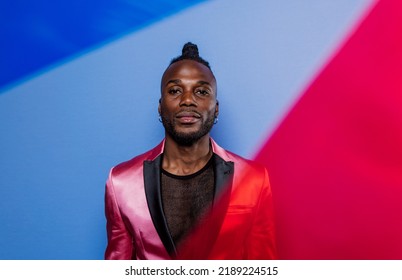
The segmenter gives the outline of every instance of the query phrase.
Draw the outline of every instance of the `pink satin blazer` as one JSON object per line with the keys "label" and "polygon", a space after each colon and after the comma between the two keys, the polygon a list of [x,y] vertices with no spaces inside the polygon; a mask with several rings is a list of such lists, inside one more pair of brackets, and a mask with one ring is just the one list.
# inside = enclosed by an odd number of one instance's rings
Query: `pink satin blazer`
{"label": "pink satin blazer", "polygon": [[126,162],[119,164],[111,170],[106,185],[105,203],[108,243],[105,254],[105,259],[276,259],[272,205],[272,196],[267,172],[265,168],[221,148],[211,138],[211,143],[215,159],[215,200],[209,217],[204,219],[205,223],[196,228],[181,248],[176,248],[170,235],[162,209],[160,189],[160,175],[161,157],[164,147],[164,140],[153,149]]}

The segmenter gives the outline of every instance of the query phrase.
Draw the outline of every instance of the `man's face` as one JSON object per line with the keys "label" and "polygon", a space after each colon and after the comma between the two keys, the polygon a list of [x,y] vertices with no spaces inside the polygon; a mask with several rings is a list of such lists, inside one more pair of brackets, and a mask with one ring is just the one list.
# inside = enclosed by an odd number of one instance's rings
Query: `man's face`
{"label": "man's face", "polygon": [[207,67],[202,64],[192,60],[182,60],[170,65],[163,75],[161,85],[161,98],[158,110],[162,118],[162,122],[168,135],[176,142],[180,145],[189,146],[209,133],[218,114],[218,103],[216,97],[216,81],[212,73]]}

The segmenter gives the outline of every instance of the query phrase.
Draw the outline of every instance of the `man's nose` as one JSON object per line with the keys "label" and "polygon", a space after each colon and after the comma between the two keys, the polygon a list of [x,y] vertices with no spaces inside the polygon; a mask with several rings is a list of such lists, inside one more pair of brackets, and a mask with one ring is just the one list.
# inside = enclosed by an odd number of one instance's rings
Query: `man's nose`
{"label": "man's nose", "polygon": [[181,100],[180,105],[183,106],[196,106],[196,102],[194,97],[195,97],[192,91],[188,90],[184,91],[181,97]]}

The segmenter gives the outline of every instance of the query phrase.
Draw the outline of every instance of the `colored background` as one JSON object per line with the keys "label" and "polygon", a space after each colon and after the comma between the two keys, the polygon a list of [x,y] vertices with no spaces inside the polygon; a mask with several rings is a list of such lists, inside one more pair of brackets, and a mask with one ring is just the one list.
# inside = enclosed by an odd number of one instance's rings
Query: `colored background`
{"label": "colored background", "polygon": [[[220,104],[219,124],[213,129],[213,137],[224,147],[246,157],[254,157],[298,101],[306,88],[354,31],[376,1],[362,0],[320,1],[316,0],[296,1],[240,1],[219,0],[215,1],[139,1],[86,1],[84,5],[79,1],[36,1],[34,5],[25,0],[0,4],[0,35],[2,39],[0,58],[0,126],[2,130],[0,140],[0,225],[0,259],[102,259],[106,243],[105,222],[103,211],[104,184],[110,167],[155,146],[163,138],[163,130],[158,120],[157,110],[160,78],[170,59],[180,54],[182,45],[189,40],[199,45],[201,55],[209,61],[217,78]],[[288,201],[282,190],[273,184],[273,190],[278,193],[277,216],[280,233],[287,233],[278,237],[281,258],[390,258],[388,254],[356,254],[353,245],[359,236],[340,240],[324,231],[319,239],[306,228],[310,223],[302,223],[295,207],[290,207],[291,211],[282,212]],[[288,225],[295,225],[304,230],[304,246],[299,246],[298,232],[285,232],[297,228]],[[338,247],[338,253],[330,254],[337,248],[325,245],[335,240]],[[375,231],[376,239],[384,237],[380,231]],[[292,161],[292,155],[286,155],[283,161]],[[349,217],[341,209],[338,217]],[[344,230],[344,221],[339,218],[338,223]],[[274,183],[279,172],[271,175]],[[318,192],[316,199],[322,198]]]}

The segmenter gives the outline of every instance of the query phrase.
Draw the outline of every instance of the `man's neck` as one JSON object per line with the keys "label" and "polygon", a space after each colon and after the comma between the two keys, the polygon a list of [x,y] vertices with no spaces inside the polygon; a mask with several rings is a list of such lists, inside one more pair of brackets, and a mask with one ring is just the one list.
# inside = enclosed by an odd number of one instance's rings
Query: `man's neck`
{"label": "man's neck", "polygon": [[182,146],[175,142],[172,138],[167,135],[166,138],[165,143],[163,160],[162,164],[162,168],[170,173],[177,175],[187,175],[192,174],[203,168],[212,156],[212,149],[210,143],[209,135],[206,135],[199,140],[194,143],[190,146]]}

